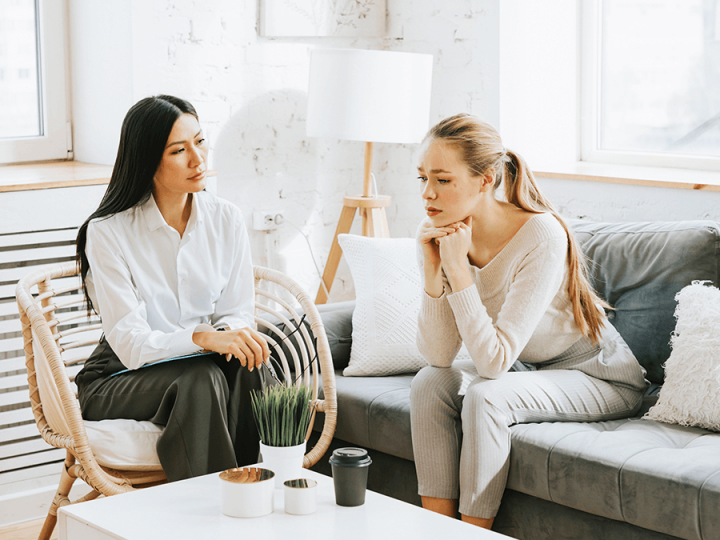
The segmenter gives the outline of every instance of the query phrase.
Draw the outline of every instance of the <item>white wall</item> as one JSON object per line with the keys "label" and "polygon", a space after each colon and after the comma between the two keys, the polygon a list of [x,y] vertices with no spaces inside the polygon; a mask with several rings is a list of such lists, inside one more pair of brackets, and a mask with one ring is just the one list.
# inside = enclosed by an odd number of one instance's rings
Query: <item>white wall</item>
{"label": "white wall", "polygon": [[570,218],[579,218],[594,221],[676,221],[702,219],[720,221],[720,192],[606,183],[574,180],[542,178],[538,182],[544,194],[550,199],[561,214]]}
{"label": "white wall", "polygon": [[579,158],[578,117],[579,113],[578,54],[577,42],[579,18],[578,0],[502,0],[500,13],[499,96],[498,105],[500,130],[505,146],[519,153],[534,167],[543,167],[557,163],[575,162]]}
{"label": "white wall", "polygon": [[[249,224],[253,209],[283,209],[289,224],[272,233],[250,232],[255,262],[286,270],[311,291],[320,283],[302,232],[308,235],[319,264],[322,269],[342,206],[342,197],[362,189],[363,143],[307,138],[304,132],[309,53],[312,47],[356,47],[430,53],[435,56],[431,121],[468,109],[496,121],[498,93],[497,77],[499,1],[455,0],[441,5],[429,0],[388,0],[388,38],[340,38],[266,39],[256,35],[257,3],[253,0],[118,0],[103,2],[102,9],[92,0],[70,0],[76,159],[112,164],[122,115],[132,103],[145,96],[161,92],[183,96],[195,105],[212,147],[211,164],[218,170],[217,193],[239,205]],[[393,196],[393,204],[388,210],[391,236],[411,236],[423,215],[414,168],[414,147],[376,144],[374,168],[380,192]],[[336,299],[353,296],[346,269],[341,267],[332,297]]]}
{"label": "white wall", "polygon": [[[258,38],[256,0],[105,0],[100,8],[95,0],[70,0],[76,159],[112,164],[122,117],[130,104],[150,94],[167,93],[183,96],[195,105],[212,147],[210,164],[218,170],[217,192],[241,207],[250,226],[253,209],[284,210],[288,223],[274,233],[251,232],[254,261],[286,271],[313,293],[320,283],[303,234],[307,235],[322,269],[342,206],[342,196],[361,191],[363,144],[305,137],[306,92],[310,50],[314,47],[354,47],[429,53],[435,56],[431,123],[461,111],[471,111],[499,127],[507,145],[527,157],[531,167],[543,164],[551,153],[567,161],[577,156],[577,55],[574,47],[578,14],[576,0],[550,0],[541,3],[528,0],[483,0],[388,0],[388,34],[386,38]],[[716,218],[718,195],[709,193],[545,179],[540,184],[566,215],[608,220]],[[376,144],[374,168],[380,192],[394,197],[388,212],[391,236],[411,236],[423,215],[415,173],[415,146]],[[354,295],[346,266],[342,262],[331,300],[343,299]]]}
{"label": "white wall", "polygon": [[73,133],[74,159],[91,163],[113,164],[117,151],[121,122],[127,110],[133,103],[132,76],[132,57],[129,53],[131,45],[131,18],[128,10],[129,2],[115,0],[100,2],[93,0],[69,0],[69,34]]}

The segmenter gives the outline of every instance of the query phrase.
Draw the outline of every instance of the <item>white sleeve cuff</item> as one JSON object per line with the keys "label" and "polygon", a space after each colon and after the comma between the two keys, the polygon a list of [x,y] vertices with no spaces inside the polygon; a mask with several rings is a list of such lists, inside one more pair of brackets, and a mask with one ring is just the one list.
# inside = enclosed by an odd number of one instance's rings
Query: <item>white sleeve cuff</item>
{"label": "white sleeve cuff", "polygon": [[227,330],[237,330],[248,327],[255,327],[248,324],[248,321],[240,317],[230,316],[224,316],[213,325],[215,329],[221,328],[225,328]]}
{"label": "white sleeve cuff", "polygon": [[198,325],[194,328],[192,333],[203,332],[212,332],[216,331],[216,328],[208,324],[203,323]]}

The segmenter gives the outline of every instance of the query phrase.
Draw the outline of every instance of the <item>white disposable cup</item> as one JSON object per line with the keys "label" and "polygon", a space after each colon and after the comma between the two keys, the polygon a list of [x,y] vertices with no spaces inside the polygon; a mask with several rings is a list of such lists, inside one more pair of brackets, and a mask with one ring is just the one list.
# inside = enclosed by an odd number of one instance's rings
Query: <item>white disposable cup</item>
{"label": "white disposable cup", "polygon": [[233,517],[247,518],[263,516],[274,512],[274,496],[275,484],[274,473],[270,470],[252,467],[230,469],[220,473],[221,489],[221,509],[224,514]]}
{"label": "white disposable cup", "polygon": [[289,514],[300,515],[313,514],[317,509],[317,481],[310,479],[292,479],[284,482],[284,506],[285,512]]}

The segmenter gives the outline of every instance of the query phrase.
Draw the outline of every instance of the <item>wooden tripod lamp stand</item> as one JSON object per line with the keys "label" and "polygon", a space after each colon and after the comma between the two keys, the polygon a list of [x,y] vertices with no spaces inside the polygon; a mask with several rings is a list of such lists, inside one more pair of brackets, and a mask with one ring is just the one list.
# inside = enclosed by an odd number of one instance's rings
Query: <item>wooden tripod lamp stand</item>
{"label": "wooden tripod lamp stand", "polygon": [[385,208],[391,204],[391,197],[373,193],[372,164],[373,143],[416,143],[421,141],[428,128],[432,74],[432,55],[359,49],[315,49],[311,54],[307,120],[307,136],[333,138],[365,142],[364,178],[362,195],[346,196],[316,299],[316,305],[325,303],[334,280],[342,252],[338,243],[338,235],[349,232],[358,208],[362,217],[362,235],[372,237],[390,237]]}

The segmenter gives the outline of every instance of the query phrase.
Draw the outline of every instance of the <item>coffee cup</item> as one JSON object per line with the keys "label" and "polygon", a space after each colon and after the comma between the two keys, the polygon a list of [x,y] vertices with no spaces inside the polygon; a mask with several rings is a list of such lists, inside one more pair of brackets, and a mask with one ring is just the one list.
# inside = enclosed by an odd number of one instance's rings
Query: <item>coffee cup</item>
{"label": "coffee cup", "polygon": [[369,466],[372,462],[366,450],[359,448],[341,448],[334,450],[329,462],[331,466],[335,492],[336,503],[341,506],[360,506],[364,504]]}

